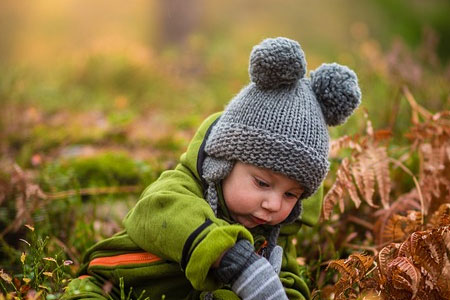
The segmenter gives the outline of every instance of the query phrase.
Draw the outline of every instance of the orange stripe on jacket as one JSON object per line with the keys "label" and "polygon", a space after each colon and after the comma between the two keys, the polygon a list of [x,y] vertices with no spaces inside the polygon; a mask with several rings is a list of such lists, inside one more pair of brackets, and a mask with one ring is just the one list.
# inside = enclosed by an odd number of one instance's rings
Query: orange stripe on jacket
{"label": "orange stripe on jacket", "polygon": [[155,255],[151,253],[145,252],[140,253],[131,253],[113,256],[105,257],[101,257],[93,259],[89,264],[89,267],[96,266],[116,266],[133,264],[146,263],[150,263],[155,262],[163,260]]}

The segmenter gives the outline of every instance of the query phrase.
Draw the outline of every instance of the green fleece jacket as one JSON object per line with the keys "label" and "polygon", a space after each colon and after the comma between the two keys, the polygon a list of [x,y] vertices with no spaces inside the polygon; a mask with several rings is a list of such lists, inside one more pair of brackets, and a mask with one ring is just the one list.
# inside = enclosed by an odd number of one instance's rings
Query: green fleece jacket
{"label": "green fleece jacket", "polygon": [[[85,256],[86,263],[81,272],[89,277],[83,276],[82,279],[89,278],[99,286],[108,281],[113,283],[112,293],[119,294],[117,287],[120,277],[124,280],[125,288],[133,287],[133,292],[137,297],[142,292],[152,300],[165,295],[165,299],[199,299],[204,291],[215,291],[214,295],[219,299],[239,299],[224,287],[210,271],[212,265],[224,251],[233,246],[238,239],[246,239],[253,243],[256,250],[264,246],[264,242],[270,229],[266,226],[259,226],[250,230],[232,220],[229,215],[222,195],[219,196],[219,209],[216,217],[204,197],[205,184],[201,176],[201,167],[205,155],[203,151],[205,137],[221,113],[217,113],[206,119],[200,127],[175,169],[163,172],[159,179],[146,188],[137,204],[127,215],[124,221],[125,230],[114,236],[97,244],[88,251]],[[296,258],[296,251],[292,239],[303,224],[312,225],[317,222],[320,212],[322,194],[320,190],[316,195],[303,201],[303,215],[293,224],[282,226],[278,244],[283,247],[284,253],[280,277],[289,299],[309,299],[309,289],[300,276]],[[136,253],[149,252],[155,257],[146,256],[142,261],[136,260]],[[76,281],[68,289],[69,293],[78,287],[80,283]],[[130,253],[134,253],[133,259],[129,259]],[[220,195],[222,190],[218,185]]]}

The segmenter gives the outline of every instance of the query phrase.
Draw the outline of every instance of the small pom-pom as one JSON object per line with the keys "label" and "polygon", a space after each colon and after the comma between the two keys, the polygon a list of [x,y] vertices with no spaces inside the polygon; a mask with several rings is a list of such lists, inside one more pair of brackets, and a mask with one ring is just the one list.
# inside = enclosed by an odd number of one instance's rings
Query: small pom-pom
{"label": "small pom-pom", "polygon": [[342,125],[358,106],[361,100],[361,93],[356,75],[352,70],[345,66],[340,65],[336,63],[330,64],[323,64],[310,74],[312,88],[320,104],[326,123],[330,126]]}
{"label": "small pom-pom", "polygon": [[259,87],[265,89],[274,89],[284,85],[291,85],[296,82],[304,76],[306,72],[306,63],[304,54],[298,42],[285,38],[279,37],[266,39],[258,45],[254,47],[250,56],[250,62],[249,71],[251,80]]}

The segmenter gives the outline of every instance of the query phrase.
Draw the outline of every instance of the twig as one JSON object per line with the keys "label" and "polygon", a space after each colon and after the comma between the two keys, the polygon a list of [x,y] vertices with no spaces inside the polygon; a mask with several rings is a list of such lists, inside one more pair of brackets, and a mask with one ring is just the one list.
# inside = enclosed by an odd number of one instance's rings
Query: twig
{"label": "twig", "polygon": [[427,119],[430,119],[434,116],[430,112],[418,104],[415,100],[412,94],[408,88],[407,86],[403,86],[403,92],[408,102],[412,108],[413,110],[413,114],[412,119],[413,117],[413,123],[416,124],[419,122],[417,113],[419,113],[424,117]]}
{"label": "twig", "polygon": [[56,244],[64,250],[72,261],[73,261],[75,265],[79,265],[79,260],[75,257],[80,255],[79,254],[75,255],[72,250],[68,247],[60,240],[57,237],[53,236],[52,238]]}
{"label": "twig", "polygon": [[350,215],[346,218],[350,221],[357,224],[362,226],[370,230],[373,230],[374,225],[366,221],[351,215]]}
{"label": "twig", "polygon": [[135,185],[133,186],[126,186],[108,187],[104,187],[84,188],[76,190],[70,190],[53,193],[46,194],[46,198],[50,200],[65,198],[72,196],[79,195],[83,196],[86,195],[91,195],[112,194],[129,193],[133,193],[137,192],[141,190],[141,186]]}
{"label": "twig", "polygon": [[423,226],[424,222],[424,216],[425,210],[424,205],[424,201],[419,183],[417,179],[413,173],[401,162],[393,158],[389,158],[391,162],[397,165],[404,171],[412,177],[417,189],[421,206],[421,223]]}
{"label": "twig", "polygon": [[373,264],[376,265],[363,276],[366,277],[371,273],[378,268],[378,265],[376,261],[374,259]]}
{"label": "twig", "polygon": [[322,263],[321,261],[320,266],[328,266],[329,264],[330,263],[334,261],[335,260],[328,260],[323,262]]}
{"label": "twig", "polygon": [[342,246],[347,247],[352,249],[361,250],[366,250],[370,251],[374,253],[374,255],[377,255],[378,251],[375,247],[371,246],[357,245],[349,243],[343,243]]}

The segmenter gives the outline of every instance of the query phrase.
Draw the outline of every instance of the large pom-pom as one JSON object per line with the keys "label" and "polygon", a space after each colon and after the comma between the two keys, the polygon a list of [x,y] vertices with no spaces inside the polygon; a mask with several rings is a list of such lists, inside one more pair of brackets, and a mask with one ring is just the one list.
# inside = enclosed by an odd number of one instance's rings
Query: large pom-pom
{"label": "large pom-pom", "polygon": [[361,92],[358,83],[357,77],[355,73],[347,67],[334,63],[330,64],[323,64],[310,74],[312,88],[320,104],[326,123],[330,126],[335,126],[344,123],[347,119],[359,105],[361,100]]}
{"label": "large pom-pom", "polygon": [[290,85],[296,82],[306,74],[306,63],[304,54],[298,42],[285,38],[279,37],[266,39],[253,48],[250,58],[250,62],[249,71],[251,80],[260,87],[266,89],[274,89],[283,85]]}

